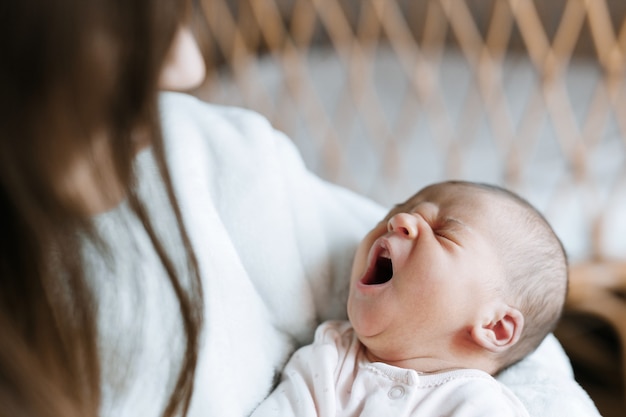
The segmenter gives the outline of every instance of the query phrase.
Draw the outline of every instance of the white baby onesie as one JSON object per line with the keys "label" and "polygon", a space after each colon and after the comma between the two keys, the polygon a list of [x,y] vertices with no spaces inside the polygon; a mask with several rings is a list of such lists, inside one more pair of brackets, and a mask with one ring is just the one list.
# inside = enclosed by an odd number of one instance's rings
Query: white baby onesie
{"label": "white baby onesie", "polygon": [[285,368],[280,385],[273,392],[256,410],[253,416],[364,416],[425,416],[471,416],[475,417],[496,416],[528,416],[526,409],[510,390],[488,374],[480,370],[464,369],[425,375],[410,369],[406,369],[367,360],[362,346],[348,322],[330,321],[319,326],[313,344],[303,347],[294,354]]}

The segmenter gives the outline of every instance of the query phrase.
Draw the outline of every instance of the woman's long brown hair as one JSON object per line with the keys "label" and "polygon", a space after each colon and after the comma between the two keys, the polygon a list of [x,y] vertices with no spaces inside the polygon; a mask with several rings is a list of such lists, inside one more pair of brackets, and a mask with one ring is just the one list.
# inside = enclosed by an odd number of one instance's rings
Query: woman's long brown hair
{"label": "woman's long brown hair", "polygon": [[[187,2],[171,0],[20,0],[1,2],[0,7],[0,234],[0,416],[97,416],[101,405],[101,377],[96,310],[97,300],[91,290],[79,252],[85,236],[99,242],[91,223],[88,203],[72,190],[72,169],[78,161],[87,162],[93,179],[94,193],[105,201],[114,201],[122,191],[143,223],[166,270],[179,303],[187,344],[181,367],[163,415],[170,416],[186,413],[192,393],[202,313],[202,296],[195,259],[182,223],[166,167],[158,118],[157,85],[160,71],[177,27],[189,13]],[[144,205],[134,191],[133,162],[137,145],[137,133],[149,138],[187,250],[192,285],[182,282],[155,232]]]}

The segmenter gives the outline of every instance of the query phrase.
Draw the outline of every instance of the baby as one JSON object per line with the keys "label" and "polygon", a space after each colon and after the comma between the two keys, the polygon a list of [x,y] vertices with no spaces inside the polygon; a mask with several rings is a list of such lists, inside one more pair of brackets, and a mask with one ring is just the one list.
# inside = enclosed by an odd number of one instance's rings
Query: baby
{"label": "baby", "polygon": [[561,314],[567,290],[568,270],[565,252],[558,238],[541,214],[517,195],[495,186],[457,181],[431,185],[396,207],[361,242],[354,259],[348,303],[349,322],[325,322],[317,329],[314,343],[297,351],[286,366],[279,387],[256,409],[255,416],[286,415],[305,416],[528,416],[526,410],[513,394],[492,376],[532,352],[555,326]]}

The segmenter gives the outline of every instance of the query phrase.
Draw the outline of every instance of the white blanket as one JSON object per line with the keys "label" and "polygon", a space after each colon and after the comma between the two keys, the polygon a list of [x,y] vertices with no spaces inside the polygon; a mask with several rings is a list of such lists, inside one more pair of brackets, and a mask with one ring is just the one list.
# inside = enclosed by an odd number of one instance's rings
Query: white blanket
{"label": "white blanket", "polygon": [[[168,93],[161,99],[168,155],[174,185],[199,263],[205,298],[205,326],[190,416],[247,416],[270,391],[275,377],[295,347],[311,341],[316,324],[325,319],[344,318],[348,273],[354,248],[365,232],[381,219],[386,210],[359,196],[321,180],[307,172],[293,144],[260,116],[240,109],[211,106],[185,95]],[[103,278],[96,281],[101,298],[106,384],[103,415],[156,416],[167,393],[164,383],[177,365],[176,355],[180,350],[180,325],[171,292],[147,240],[123,206],[99,219],[100,230],[111,243],[113,256],[101,261],[94,256],[94,268]],[[573,380],[571,366],[555,338],[550,337],[537,353],[510,369],[500,377],[522,400],[532,416],[599,416],[587,395]],[[155,179],[150,151],[139,155],[140,183],[161,232],[175,254],[181,249],[165,200]],[[126,376],[127,384],[119,386],[120,375]],[[145,261],[138,267],[128,267],[136,264],[137,257]],[[129,296],[133,291],[141,297]]]}

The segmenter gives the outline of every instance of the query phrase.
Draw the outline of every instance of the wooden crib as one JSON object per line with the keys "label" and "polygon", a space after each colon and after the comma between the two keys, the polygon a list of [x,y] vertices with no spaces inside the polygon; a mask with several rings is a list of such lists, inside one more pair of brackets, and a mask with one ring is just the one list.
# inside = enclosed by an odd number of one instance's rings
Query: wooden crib
{"label": "wooden crib", "polygon": [[207,53],[210,68],[206,83],[194,93],[207,101],[248,107],[263,114],[295,141],[309,167],[320,175],[391,206],[429,182],[455,178],[498,183],[519,192],[544,212],[561,237],[572,260],[571,286],[566,314],[557,334],[573,362],[577,376],[605,416],[624,415],[626,362],[626,37],[626,2],[615,0],[203,0],[197,34]]}

